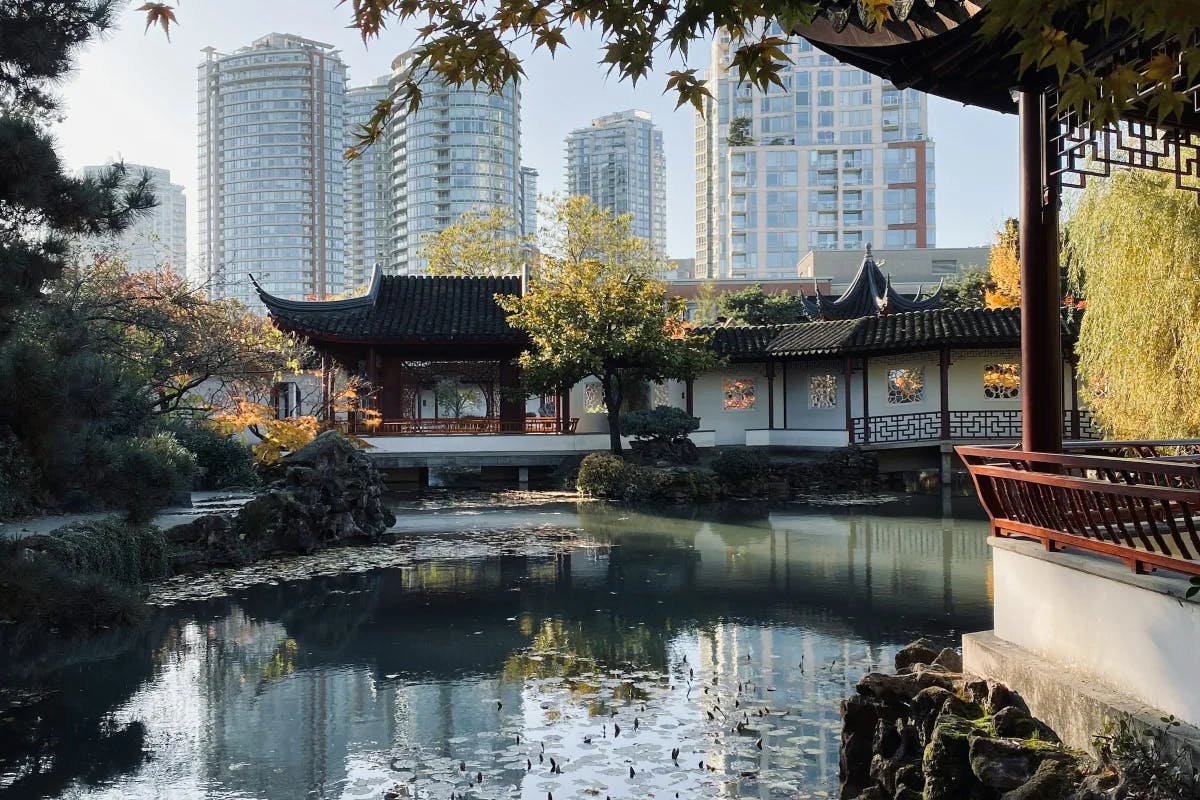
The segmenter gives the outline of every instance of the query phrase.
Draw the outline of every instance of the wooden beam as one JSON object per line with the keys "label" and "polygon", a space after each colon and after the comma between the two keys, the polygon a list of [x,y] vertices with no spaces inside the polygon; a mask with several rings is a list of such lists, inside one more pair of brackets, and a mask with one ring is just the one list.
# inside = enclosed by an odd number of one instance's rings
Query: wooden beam
{"label": "wooden beam", "polygon": [[1059,199],[1058,179],[1052,173],[1053,144],[1050,140],[1055,121],[1047,96],[1038,91],[1024,89],[1019,94],[1020,157],[1019,172],[1020,211],[1019,248],[1021,274],[1022,448],[1029,452],[1061,452],[1063,436],[1062,358],[1059,286],[1058,229]]}

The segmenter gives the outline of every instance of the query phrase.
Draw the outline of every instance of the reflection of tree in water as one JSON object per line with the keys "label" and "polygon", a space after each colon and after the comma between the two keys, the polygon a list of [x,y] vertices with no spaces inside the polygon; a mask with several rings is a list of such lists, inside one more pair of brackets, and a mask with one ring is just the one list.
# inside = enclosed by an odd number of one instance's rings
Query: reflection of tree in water
{"label": "reflection of tree in water", "polygon": [[[159,658],[154,647],[171,629],[160,616],[139,628],[119,629],[95,637],[60,640],[47,637],[39,656],[23,663],[2,660],[0,680],[0,708],[4,708],[4,686],[20,684],[37,692],[49,692],[41,702],[19,705],[0,712],[0,790],[5,796],[35,798],[58,796],[76,783],[92,787],[138,770],[145,760],[145,726],[138,722],[119,724],[110,719],[111,710],[128,700],[152,676]],[[104,662],[104,669],[94,669],[95,662]]]}

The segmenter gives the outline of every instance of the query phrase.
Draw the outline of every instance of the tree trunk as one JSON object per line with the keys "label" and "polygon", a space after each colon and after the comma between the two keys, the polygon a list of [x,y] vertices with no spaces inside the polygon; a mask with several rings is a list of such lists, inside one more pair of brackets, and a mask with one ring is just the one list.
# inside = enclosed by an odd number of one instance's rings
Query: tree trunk
{"label": "tree trunk", "polygon": [[602,384],[610,437],[610,449],[612,454],[620,455],[622,451],[620,424],[620,415],[621,393],[619,379],[614,375],[605,375]]}

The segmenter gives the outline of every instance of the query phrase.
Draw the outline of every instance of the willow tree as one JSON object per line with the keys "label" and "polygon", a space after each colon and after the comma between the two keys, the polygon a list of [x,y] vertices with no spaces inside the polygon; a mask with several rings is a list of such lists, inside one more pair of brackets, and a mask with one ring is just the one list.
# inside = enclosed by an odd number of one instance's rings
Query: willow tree
{"label": "willow tree", "polygon": [[1077,347],[1080,373],[1098,424],[1116,438],[1179,438],[1200,436],[1200,267],[1200,211],[1193,193],[1173,187],[1174,177],[1126,169],[1105,180],[1091,180],[1068,223],[1067,250],[1074,280],[1088,299]]}

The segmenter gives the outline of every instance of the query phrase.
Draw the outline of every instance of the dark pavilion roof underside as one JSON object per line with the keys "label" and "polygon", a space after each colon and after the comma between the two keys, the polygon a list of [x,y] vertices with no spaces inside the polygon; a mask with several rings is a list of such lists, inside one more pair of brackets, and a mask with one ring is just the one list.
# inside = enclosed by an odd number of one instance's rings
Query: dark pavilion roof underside
{"label": "dark pavilion roof underside", "polygon": [[496,302],[495,295],[520,295],[521,279],[515,276],[485,277],[381,276],[366,297],[342,301],[314,302],[289,301],[277,298],[259,289],[259,295],[278,327],[306,335],[313,339],[352,342],[492,343],[521,345],[527,342],[526,336],[508,324],[505,313]]}
{"label": "dark pavilion roof underside", "polygon": [[[735,360],[786,358],[815,358],[835,356],[857,356],[951,348],[992,347],[1017,347],[1020,343],[1020,310],[1016,308],[979,309],[940,309],[864,317],[859,319],[820,321],[773,326],[733,326],[699,329],[700,333],[711,334],[711,344],[719,354]],[[1062,332],[1064,344],[1077,339],[1078,321],[1064,317]]]}

